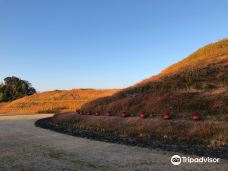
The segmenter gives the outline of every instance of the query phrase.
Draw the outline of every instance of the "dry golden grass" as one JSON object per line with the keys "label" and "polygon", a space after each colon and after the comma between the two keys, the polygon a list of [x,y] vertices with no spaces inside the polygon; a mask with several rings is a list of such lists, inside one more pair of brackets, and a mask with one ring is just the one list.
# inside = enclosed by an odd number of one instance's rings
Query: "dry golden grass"
{"label": "dry golden grass", "polygon": [[0,114],[0,120],[25,120],[36,119],[40,119],[41,117],[41,116],[45,118],[50,117],[54,116],[52,115],[54,114]]}
{"label": "dry golden grass", "polygon": [[180,61],[170,66],[162,71],[157,75],[144,80],[138,84],[135,85],[139,85],[153,81],[162,77],[165,76],[190,70],[198,68],[203,68],[208,66],[209,65],[219,63],[228,62],[228,38],[227,38],[220,41],[213,43],[207,45],[199,49],[195,52],[191,54],[191,55]]}
{"label": "dry golden grass", "polygon": [[42,93],[38,93],[31,96],[27,96],[17,100],[7,103],[0,103],[0,113],[53,113],[70,111],[74,111],[79,108],[85,103],[91,100],[93,100],[100,97],[109,96],[120,90],[116,89],[104,90],[82,89],[72,89],[74,90],[64,91],[60,90],[44,92]]}
{"label": "dry golden grass", "polygon": [[73,129],[77,129],[77,128],[107,133],[123,137],[128,137],[139,140],[144,140],[153,139],[173,141],[177,143],[181,143],[196,144],[203,145],[211,147],[228,147],[228,126],[227,122],[207,121],[202,121],[196,122],[189,120],[163,120],[160,118],[154,118],[142,119],[135,117],[124,118],[113,116],[112,117],[106,116],[79,115],[72,113],[67,113],[63,114],[59,114],[54,116],[53,120],[56,124],[64,126],[66,128]]}
{"label": "dry golden grass", "polygon": [[227,115],[228,111],[228,39],[225,39],[218,42],[210,44],[200,49],[183,60],[169,67],[156,76],[147,79],[131,87],[124,89],[110,97],[106,97],[94,100],[82,106],[82,110],[87,111],[92,111],[105,113],[111,111],[117,115],[119,115],[124,111],[128,112],[135,115],[139,114],[141,112],[145,112],[149,114],[161,114],[167,110],[175,115],[182,115],[183,118],[185,114],[191,115],[194,112],[198,111],[204,115]]}

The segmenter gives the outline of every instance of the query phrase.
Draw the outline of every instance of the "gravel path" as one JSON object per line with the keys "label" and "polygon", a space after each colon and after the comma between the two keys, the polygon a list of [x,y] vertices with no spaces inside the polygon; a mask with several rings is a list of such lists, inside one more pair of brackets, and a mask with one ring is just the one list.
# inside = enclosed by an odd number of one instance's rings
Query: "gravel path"
{"label": "gravel path", "polygon": [[[218,164],[210,163],[182,163],[177,166],[171,165],[170,158],[174,153],[160,150],[153,150],[145,148],[122,145],[90,140],[82,138],[74,137],[43,129],[34,126],[34,122],[39,118],[51,116],[49,115],[42,115],[37,115],[0,115],[0,169],[5,171],[10,170],[29,170],[33,171],[40,170],[44,171],[73,170],[83,171],[92,170],[90,171],[97,170],[101,171],[104,170],[112,170],[123,171],[127,170],[131,171],[156,170],[228,170],[228,160],[220,160]],[[176,153],[181,156],[187,156],[180,153]],[[189,156],[193,158],[198,156]]]}

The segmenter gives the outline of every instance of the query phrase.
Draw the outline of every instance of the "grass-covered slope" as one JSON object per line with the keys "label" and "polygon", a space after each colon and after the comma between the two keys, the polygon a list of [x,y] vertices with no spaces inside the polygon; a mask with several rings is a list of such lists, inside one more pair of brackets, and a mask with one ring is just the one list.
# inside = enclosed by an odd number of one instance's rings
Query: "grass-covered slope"
{"label": "grass-covered slope", "polygon": [[[167,121],[160,118],[153,118],[141,119],[138,117],[128,117],[124,118],[115,116],[101,116],[83,115],[79,115],[75,113],[64,113],[54,115],[54,117],[42,119],[37,122],[36,121],[36,125],[41,127],[55,130],[60,132],[67,133],[73,135],[95,139],[128,144],[135,145],[140,145],[158,148],[156,147],[162,148],[163,145],[174,144],[178,146],[182,144],[195,145],[200,145],[206,147],[224,147],[228,148],[228,126],[227,122],[213,121],[193,122],[190,120],[179,119],[171,120]],[[166,146],[165,150],[176,150],[171,146]],[[191,153],[193,149],[185,146],[184,149]],[[222,151],[228,158],[227,151]],[[210,150],[206,152],[210,152]]]}
{"label": "grass-covered slope", "polygon": [[198,111],[206,115],[211,114],[228,114],[228,39],[224,39],[218,42],[210,44],[198,50],[183,60],[167,68],[157,75],[147,79],[133,86],[123,90],[109,97],[104,97],[90,102],[82,106],[82,110],[106,113],[106,112],[111,111],[114,115],[118,115],[122,112],[125,111],[135,115],[141,112],[159,114],[165,111],[170,111],[175,116],[181,115],[182,117],[192,113],[193,112]]}
{"label": "grass-covered slope", "polygon": [[83,89],[74,89],[69,91],[65,90],[61,90],[51,91],[40,93],[35,94],[31,96],[27,96],[17,100],[7,103],[0,103],[0,113],[54,113],[59,112],[74,111],[82,106],[81,105],[91,100],[105,96],[109,96],[118,91],[120,90],[115,89],[105,90]]}

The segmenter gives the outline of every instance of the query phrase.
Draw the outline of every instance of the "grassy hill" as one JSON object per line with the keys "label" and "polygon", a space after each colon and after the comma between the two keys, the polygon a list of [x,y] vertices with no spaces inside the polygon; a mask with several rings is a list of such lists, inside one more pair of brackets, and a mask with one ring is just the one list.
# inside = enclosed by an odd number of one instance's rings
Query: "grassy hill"
{"label": "grassy hill", "polygon": [[61,90],[49,91],[41,93],[38,93],[31,96],[27,96],[17,100],[7,103],[0,103],[0,113],[53,113],[62,112],[75,111],[75,109],[77,109],[81,107],[81,105],[91,100],[102,97],[107,96],[109,96],[118,91],[120,91],[117,89],[103,90],[85,89],[74,89],[69,91],[65,90]]}
{"label": "grassy hill", "polygon": [[196,111],[203,113],[204,115],[227,114],[228,112],[228,39],[225,39],[208,45],[198,50],[186,58],[162,71],[158,75],[150,77],[135,85],[125,89],[109,97],[103,97],[87,103],[82,106],[82,110],[87,111],[91,111],[105,113],[110,111],[115,115],[119,115],[124,111],[136,115],[141,112],[145,112],[149,114],[160,114],[166,111],[170,111],[175,116],[187,116]]}

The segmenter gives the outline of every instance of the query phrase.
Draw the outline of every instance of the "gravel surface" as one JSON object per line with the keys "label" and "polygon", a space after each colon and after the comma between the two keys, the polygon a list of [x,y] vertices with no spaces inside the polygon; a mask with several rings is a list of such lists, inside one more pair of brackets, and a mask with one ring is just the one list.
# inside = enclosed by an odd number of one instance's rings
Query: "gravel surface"
{"label": "gravel surface", "polygon": [[[49,115],[42,115],[26,115],[0,116],[0,170],[6,171],[9,170],[29,170],[33,171],[40,170],[44,171],[73,170],[83,171],[90,170],[105,170],[128,171],[167,170],[228,170],[228,160],[220,158],[219,163],[182,163],[177,166],[172,165],[170,161],[171,156],[175,154],[182,156],[189,156],[178,152],[174,152],[156,149],[151,149],[134,146],[130,146],[92,140],[84,138],[75,137],[40,128],[34,126],[34,122],[39,118],[51,116]],[[194,156],[190,155],[189,157],[202,157],[200,156]]]}

